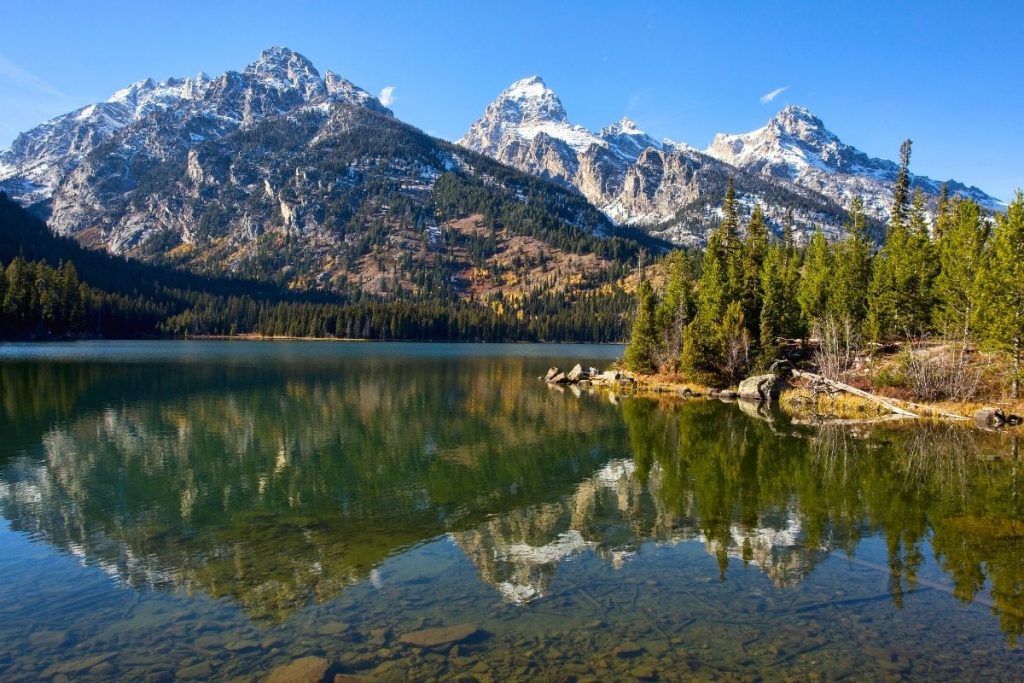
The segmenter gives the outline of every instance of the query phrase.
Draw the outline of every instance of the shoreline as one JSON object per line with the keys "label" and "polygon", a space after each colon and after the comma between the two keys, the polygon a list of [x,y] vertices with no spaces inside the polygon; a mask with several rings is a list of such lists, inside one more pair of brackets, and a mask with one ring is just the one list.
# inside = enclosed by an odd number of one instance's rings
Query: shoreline
{"label": "shoreline", "polygon": [[[865,423],[897,418],[901,421],[936,423],[965,426],[982,429],[1002,429],[1002,426],[990,426],[979,424],[974,413],[985,409],[999,408],[1008,414],[1024,415],[1024,400],[1015,401],[1004,399],[985,402],[977,401],[953,403],[921,401],[913,403],[892,397],[884,397],[890,402],[900,407],[916,407],[928,413],[914,416],[898,415],[870,401],[845,393],[830,396],[815,393],[804,387],[790,383],[781,391],[778,398],[770,401],[760,401],[738,397],[733,390],[722,391],[675,376],[657,375],[642,375],[626,371],[619,371],[630,382],[616,385],[593,383],[595,387],[640,397],[659,399],[698,400],[716,400],[725,402],[773,405],[791,419],[822,424]],[[1007,429],[1014,429],[1013,425],[1006,425]]]}

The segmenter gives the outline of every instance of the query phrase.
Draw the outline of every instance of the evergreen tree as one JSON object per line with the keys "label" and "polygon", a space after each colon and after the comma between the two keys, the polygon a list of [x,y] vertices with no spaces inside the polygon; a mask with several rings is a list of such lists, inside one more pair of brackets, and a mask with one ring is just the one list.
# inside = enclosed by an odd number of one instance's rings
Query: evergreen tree
{"label": "evergreen tree", "polygon": [[762,275],[762,306],[759,318],[759,339],[763,357],[767,360],[773,360],[778,354],[777,339],[782,338],[794,338],[802,335],[801,312],[797,298],[797,289],[799,281],[799,265],[783,244],[773,244],[766,255]]}
{"label": "evergreen tree", "polygon": [[893,201],[890,219],[890,227],[906,226],[910,195],[910,180],[909,167],[912,143],[911,139],[905,139],[901,145],[900,150],[900,165],[893,193]]}
{"label": "evergreen tree", "polygon": [[783,224],[783,245],[787,252],[795,253],[794,224],[793,210],[791,207],[786,210],[785,218]]}
{"label": "evergreen tree", "polygon": [[976,325],[983,338],[998,347],[1006,349],[1010,352],[1012,364],[1011,394],[1015,398],[1020,398],[1024,355],[1024,195],[1019,190],[1004,214],[998,216],[989,247],[984,254],[977,278],[973,309]]}
{"label": "evergreen tree", "polygon": [[760,336],[759,318],[762,307],[763,291],[762,272],[768,249],[768,231],[761,208],[758,204],[754,209],[747,228],[742,255],[742,284],[740,294],[740,303],[751,338],[755,340]]}
{"label": "evergreen tree", "polygon": [[726,295],[728,300],[734,299],[742,293],[744,277],[743,269],[744,253],[744,246],[739,235],[739,216],[736,202],[733,178],[729,176],[727,188],[722,207],[723,218],[718,228],[720,235],[720,243],[724,258],[726,278]]}
{"label": "evergreen tree", "polygon": [[872,247],[867,230],[867,222],[860,196],[853,198],[846,227],[846,236],[835,248],[834,275],[830,283],[828,312],[838,320],[848,321],[858,328],[862,325],[867,315],[867,295],[871,274]]}
{"label": "evergreen tree", "polygon": [[720,325],[729,302],[726,254],[723,245],[723,231],[720,226],[710,237],[702,261],[701,275],[697,287],[697,309],[693,320],[687,329],[684,339],[681,363],[684,372],[698,380],[710,380],[714,378],[721,361],[721,348]]}
{"label": "evergreen tree", "polygon": [[930,328],[934,300],[933,291],[933,284],[939,268],[929,228],[923,192],[918,187],[913,194],[909,225],[908,279],[905,283],[908,289],[911,330],[919,335]]}
{"label": "evergreen tree", "polygon": [[941,239],[950,226],[954,217],[957,201],[949,196],[948,184],[944,182],[940,187],[940,191],[937,203],[937,207],[934,221],[933,236],[935,240]]}
{"label": "evergreen tree", "polygon": [[694,294],[694,275],[689,256],[683,250],[677,250],[670,253],[667,260],[668,279],[664,295],[658,304],[655,314],[655,321],[658,337],[660,355],[659,364],[674,372],[679,370],[685,328],[693,318],[696,305]]}
{"label": "evergreen tree", "polygon": [[830,284],[833,278],[832,267],[832,255],[828,242],[820,229],[816,229],[806,249],[797,295],[804,324],[809,328],[817,321],[825,317],[828,311]]}
{"label": "evergreen tree", "polygon": [[719,336],[721,347],[719,355],[718,375],[732,384],[739,382],[746,374],[750,367],[751,337],[744,319],[742,308],[739,301],[733,301],[727,307],[720,325]]}
{"label": "evergreen tree", "polygon": [[908,206],[910,140],[906,140],[901,147],[901,167],[894,192],[894,196],[886,242],[875,259],[869,293],[867,330],[876,338],[921,334],[930,327],[932,298],[930,289],[936,269],[924,208],[924,198],[920,190],[915,192],[912,206]]}
{"label": "evergreen tree", "polygon": [[[987,222],[979,205],[974,200],[950,200],[942,210],[936,224],[938,237],[935,246],[939,268],[933,287],[935,306],[933,316],[935,328],[946,335],[968,336],[974,301],[974,286],[989,230]],[[942,229],[937,229],[941,220]]]}
{"label": "evergreen tree", "polygon": [[643,280],[640,284],[637,291],[637,310],[631,330],[629,342],[625,351],[625,361],[628,368],[635,372],[649,374],[655,371],[657,344],[655,320],[656,298],[652,287],[649,281]]}

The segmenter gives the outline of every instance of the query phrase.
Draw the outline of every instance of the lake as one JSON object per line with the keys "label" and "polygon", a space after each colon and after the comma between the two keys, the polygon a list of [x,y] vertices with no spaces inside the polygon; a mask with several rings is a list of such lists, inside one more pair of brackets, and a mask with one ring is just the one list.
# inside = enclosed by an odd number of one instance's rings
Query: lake
{"label": "lake", "polygon": [[255,679],[302,656],[324,657],[340,672],[380,680],[928,680],[1024,680],[1024,504],[1020,448],[1012,436],[936,425],[802,426],[759,406],[711,401],[660,401],[552,387],[537,379],[552,364],[606,366],[623,351],[616,346],[163,341],[0,345],[0,679],[104,680]]}

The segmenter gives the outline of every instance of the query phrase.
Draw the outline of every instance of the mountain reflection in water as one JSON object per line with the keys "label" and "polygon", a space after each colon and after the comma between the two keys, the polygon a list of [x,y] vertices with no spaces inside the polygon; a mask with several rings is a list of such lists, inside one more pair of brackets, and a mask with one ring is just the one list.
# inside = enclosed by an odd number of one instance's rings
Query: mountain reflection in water
{"label": "mountain reflection in water", "polygon": [[[426,363],[393,358],[353,357],[335,362],[230,364],[9,362],[0,364],[0,472],[0,509],[12,529],[100,568],[124,586],[200,593],[238,603],[256,622],[281,623],[301,609],[334,599],[404,550],[446,535],[475,566],[479,577],[509,603],[528,604],[547,596],[562,564],[588,554],[617,571],[645,549],[699,543],[719,564],[714,580],[729,581],[729,565],[753,567],[770,578],[778,590],[795,590],[832,554],[871,565],[857,554],[863,539],[880,538],[888,560],[876,565],[897,608],[922,584],[990,606],[1009,642],[1024,633],[1024,505],[1019,494],[1017,445],[1012,437],[946,426],[800,427],[768,414],[713,402],[670,402],[553,392],[535,379],[545,365],[532,358],[455,357]],[[946,579],[918,584],[919,569],[931,554]]]}

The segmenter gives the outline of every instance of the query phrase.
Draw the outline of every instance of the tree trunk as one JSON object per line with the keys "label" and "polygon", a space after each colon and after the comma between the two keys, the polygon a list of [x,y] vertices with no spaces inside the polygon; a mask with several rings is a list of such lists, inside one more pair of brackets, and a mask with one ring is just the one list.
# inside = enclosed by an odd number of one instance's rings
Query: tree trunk
{"label": "tree trunk", "polygon": [[1020,335],[1014,336],[1013,367],[1014,375],[1012,383],[1012,396],[1015,400],[1020,398],[1021,359],[1022,351],[1022,340]]}
{"label": "tree trunk", "polygon": [[[818,382],[830,387],[835,390],[845,392],[875,403],[898,415],[915,418],[921,417],[920,415],[909,411],[884,398],[843,383],[828,379],[820,375],[794,369],[790,372],[794,377],[807,379],[812,382]],[[952,420],[968,420],[965,416],[947,412],[930,406],[904,401],[903,404],[916,410],[936,416]]]}

